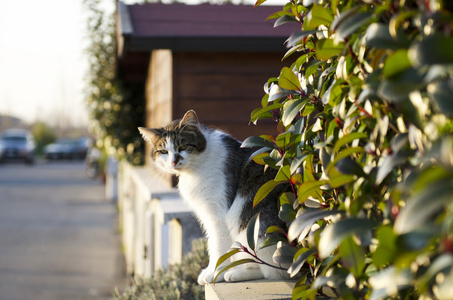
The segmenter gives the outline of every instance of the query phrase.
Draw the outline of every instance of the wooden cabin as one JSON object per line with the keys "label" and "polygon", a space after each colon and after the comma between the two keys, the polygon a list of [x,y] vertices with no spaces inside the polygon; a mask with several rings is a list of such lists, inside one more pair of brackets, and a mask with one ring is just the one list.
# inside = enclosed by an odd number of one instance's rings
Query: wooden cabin
{"label": "wooden cabin", "polygon": [[282,67],[291,65],[291,61],[281,61],[286,49],[284,43],[291,33],[298,29],[298,25],[274,27],[274,20],[266,21],[267,16],[282,9],[274,6],[216,5],[157,4],[153,3],[128,5],[118,1],[117,6],[117,76],[126,84],[142,84],[145,93],[146,121],[143,125],[150,128],[163,126],[172,120],[181,118],[187,110],[194,109],[202,123],[219,128],[242,140],[249,136],[276,133],[275,122],[259,122],[258,126],[249,124],[251,111],[259,106],[264,93],[263,86],[270,77],[277,77]]}

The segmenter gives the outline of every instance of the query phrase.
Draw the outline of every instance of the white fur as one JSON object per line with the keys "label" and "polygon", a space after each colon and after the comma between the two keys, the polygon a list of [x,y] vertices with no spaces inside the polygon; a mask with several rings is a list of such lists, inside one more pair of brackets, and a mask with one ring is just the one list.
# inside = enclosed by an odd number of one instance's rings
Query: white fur
{"label": "white fur", "polygon": [[[219,170],[222,170],[224,162],[227,157],[221,139],[222,133],[217,131],[205,131],[203,133],[207,140],[207,147],[201,155],[192,155],[192,159],[181,172],[179,178],[179,190],[183,198],[193,210],[205,231],[208,241],[208,249],[210,257],[209,266],[199,275],[198,282],[202,285],[213,281],[216,263],[219,258],[228,250],[232,243],[226,220],[226,216],[228,212],[228,208],[227,204],[224,200],[226,192],[226,180],[224,176],[219,176]],[[222,281],[222,278],[218,278],[217,281]]]}
{"label": "white fur", "polygon": [[[165,148],[169,153],[157,155],[155,161],[156,165],[167,172],[179,175],[179,190],[182,197],[195,213],[206,234],[208,241],[208,250],[210,258],[208,267],[199,275],[198,282],[204,284],[213,282],[216,264],[219,258],[229,250],[234,241],[238,241],[243,245],[247,245],[246,233],[243,229],[240,233],[240,216],[244,208],[245,200],[238,195],[229,209],[226,197],[226,178],[222,171],[228,156],[222,140],[223,133],[219,131],[206,130],[200,128],[207,141],[206,149],[200,154],[189,154],[184,151],[179,152],[182,157],[175,167],[172,163],[174,155],[177,151],[169,138]],[[254,264],[246,264],[231,269],[218,277],[215,281],[240,281],[264,278],[280,278],[285,277],[284,272],[265,266]],[[269,247],[258,251],[259,257],[268,263],[272,263],[272,257],[275,247]],[[235,254],[232,259],[251,258],[247,253]]]}

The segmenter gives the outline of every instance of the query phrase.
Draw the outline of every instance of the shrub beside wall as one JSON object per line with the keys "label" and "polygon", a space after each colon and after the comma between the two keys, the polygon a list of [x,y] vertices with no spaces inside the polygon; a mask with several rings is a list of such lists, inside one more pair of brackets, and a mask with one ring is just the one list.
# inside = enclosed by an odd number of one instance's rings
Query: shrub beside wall
{"label": "shrub beside wall", "polygon": [[181,299],[188,300],[205,299],[204,294],[204,286],[198,285],[197,280],[198,276],[202,269],[208,265],[209,259],[205,239],[193,240],[193,250],[184,257],[181,264],[170,265],[167,269],[160,270],[149,279],[139,278],[135,278],[129,288],[121,294],[117,291],[113,297],[118,300],[161,299]]}

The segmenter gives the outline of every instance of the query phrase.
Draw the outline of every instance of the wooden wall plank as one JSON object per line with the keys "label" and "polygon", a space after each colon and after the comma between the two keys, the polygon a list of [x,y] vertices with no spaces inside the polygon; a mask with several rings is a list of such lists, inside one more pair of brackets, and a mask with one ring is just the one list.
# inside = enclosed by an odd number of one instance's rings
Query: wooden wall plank
{"label": "wooden wall plank", "polygon": [[173,113],[175,119],[181,118],[188,109],[195,109],[201,121],[211,126],[222,129],[241,140],[253,135],[276,134],[276,125],[272,122],[259,122],[259,126],[248,125],[250,120],[250,113],[261,105],[261,100],[265,93],[263,87],[266,81],[271,77],[278,76],[281,68],[289,63],[280,61],[282,54],[278,53],[174,53],[173,58],[173,80],[174,84],[173,97]]}

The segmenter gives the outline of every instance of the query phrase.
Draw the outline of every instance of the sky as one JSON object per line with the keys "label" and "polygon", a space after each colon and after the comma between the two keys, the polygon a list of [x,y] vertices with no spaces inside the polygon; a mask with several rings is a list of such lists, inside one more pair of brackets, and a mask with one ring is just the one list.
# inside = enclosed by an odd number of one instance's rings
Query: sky
{"label": "sky", "polygon": [[[11,115],[20,118],[29,124],[39,120],[44,121],[51,125],[59,124],[65,126],[84,126],[88,124],[88,115],[84,104],[87,68],[87,58],[84,53],[88,43],[86,37],[86,18],[87,14],[82,4],[82,0],[45,0],[41,1],[31,0],[0,0],[0,115]],[[114,8],[114,0],[103,0],[103,6],[106,11],[112,12]]]}
{"label": "sky", "polygon": [[[88,117],[84,102],[85,77],[87,73],[87,59],[83,52],[87,45],[86,36],[86,12],[83,7],[82,0],[0,0],[0,115],[11,115],[17,117],[30,124],[40,120],[52,125],[75,126],[84,126],[88,124]],[[114,0],[103,0],[103,8],[111,13],[114,8]],[[126,0],[129,5],[137,1]]]}
{"label": "sky", "polygon": [[87,44],[84,40],[85,34],[85,22],[81,0],[46,0],[42,1],[30,0],[13,1],[9,0],[0,0],[1,5],[0,16],[0,114],[12,115],[20,118],[29,123],[40,120],[53,124],[64,122],[73,125],[82,125],[88,122],[84,105],[83,88],[86,65],[83,51]]}

